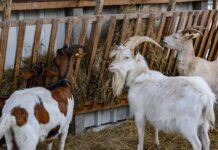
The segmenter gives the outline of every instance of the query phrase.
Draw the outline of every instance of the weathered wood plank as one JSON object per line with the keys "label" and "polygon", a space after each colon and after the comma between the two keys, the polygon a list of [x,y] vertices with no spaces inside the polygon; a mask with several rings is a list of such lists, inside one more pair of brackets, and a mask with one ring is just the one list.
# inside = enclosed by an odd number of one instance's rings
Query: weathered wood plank
{"label": "weathered wood plank", "polygon": [[[203,26],[204,27],[206,23],[208,14],[209,14],[209,11],[203,11],[202,17],[199,19],[201,19],[200,26]],[[198,49],[200,45],[201,44],[199,44],[202,38],[200,37],[196,38],[196,39],[194,43],[194,50],[195,54],[198,54]],[[200,29],[200,31],[203,31],[203,29]]]}
{"label": "weathered wood plank", "polygon": [[104,54],[101,70],[102,70],[99,78],[99,82],[98,86],[99,85],[103,78],[107,62],[108,62],[109,52],[109,51],[111,47],[113,37],[116,25],[116,17],[114,17],[112,16],[110,21],[110,25],[107,36],[105,44]]}
{"label": "weathered wood plank", "polygon": [[210,11],[208,19],[206,25],[207,30],[205,30],[203,37],[203,38],[200,44],[200,48],[199,48],[197,56],[200,57],[202,56],[202,52],[203,54],[203,58],[205,58],[207,53],[207,51],[208,50],[204,49],[206,41],[207,41],[209,32],[209,27],[211,26],[213,17],[215,13],[215,11]]}
{"label": "weathered wood plank", "polygon": [[36,22],[36,26],[34,40],[32,52],[32,55],[31,64],[33,64],[37,61],[38,51],[40,47],[40,42],[41,34],[42,26],[43,22],[40,20]]}
{"label": "weathered wood plank", "polygon": [[[36,2],[16,3],[12,3],[12,10],[26,10],[43,9],[53,9],[64,8],[83,7],[94,7],[96,4],[94,0],[73,1],[67,1],[67,0],[65,1],[60,1],[42,2]],[[168,0],[145,0],[124,0],[105,0],[104,5],[105,6],[121,5],[138,4],[154,4],[167,3],[170,1]],[[197,2],[202,0],[177,0],[177,2]],[[0,7],[0,11],[3,10],[3,7]]]}
{"label": "weathered wood plank", "polygon": [[[148,36],[150,36],[153,31],[153,27],[156,19],[154,15],[151,14],[150,19],[149,17],[148,25],[147,26],[145,35]],[[143,45],[142,52],[141,53],[144,57],[145,53],[147,46],[148,42],[145,42]]]}
{"label": "weathered wood plank", "polygon": [[67,27],[66,31],[64,44],[66,45],[70,45],[72,40],[72,38],[73,24],[74,24],[73,19],[69,19],[67,23]]}
{"label": "weathered wood plank", "polygon": [[22,55],[24,41],[25,33],[26,26],[25,22],[20,22],[19,31],[17,40],[17,44],[16,53],[14,67],[13,78],[13,82],[12,86],[13,90],[16,90],[17,86],[17,82],[20,70],[21,59]]}
{"label": "weathered wood plank", "polygon": [[11,16],[11,8],[12,0],[5,0],[4,4],[5,2],[5,5],[3,13],[3,21],[7,21],[10,20]]}
{"label": "weathered wood plank", "polygon": [[[177,26],[176,31],[180,30],[183,24],[184,18],[184,14],[175,13],[174,18],[173,16],[173,21],[175,22],[172,22],[176,24],[177,19],[180,14],[180,18]],[[175,54],[175,50],[171,49],[170,52],[167,64],[165,69],[166,71],[170,69],[171,65],[173,65],[174,56]],[[171,32],[173,32],[172,30]]]}
{"label": "weathered wood plank", "polygon": [[[179,12],[175,12],[176,14],[175,13],[170,22],[169,28],[167,33],[165,33],[166,35],[171,34],[174,32],[175,27],[177,18],[177,13]],[[167,56],[168,50],[169,49],[165,48],[163,54],[161,58],[160,65],[160,69],[163,70],[161,69],[165,70],[166,68],[166,64],[164,62]],[[165,69],[164,67],[165,65]]]}
{"label": "weathered wood plank", "polygon": [[95,33],[93,39],[93,47],[91,48],[91,52],[89,64],[88,71],[88,76],[87,83],[89,83],[91,76],[93,65],[95,60],[96,52],[98,44],[99,39],[102,26],[102,19],[99,17],[97,20],[96,24]]}
{"label": "weathered wood plank", "polygon": [[8,41],[9,29],[9,24],[8,22],[4,22],[3,25],[2,32],[1,32],[0,47],[0,87],[2,86],[2,82],[4,73],[5,61],[7,46]]}
{"label": "weathered wood plank", "polygon": [[[217,45],[218,41],[218,31],[216,31],[215,37],[212,43],[211,50],[213,52],[214,52],[211,57],[210,60],[210,61],[215,60],[218,54],[218,47],[217,49],[218,43]],[[216,30],[218,30],[217,28]]]}
{"label": "weathered wood plank", "polygon": [[161,23],[160,23],[157,35],[157,40],[156,38],[157,42],[160,42],[160,38],[161,39],[164,28],[164,27],[166,20],[166,13],[163,13],[161,17]]}
{"label": "weathered wood plank", "polygon": [[[156,42],[159,43],[161,39],[163,33],[165,22],[166,24],[166,15],[164,12],[161,17],[161,19],[157,33]],[[150,66],[152,69],[154,62],[153,58],[150,63]],[[158,47],[156,46],[155,46],[156,48]]]}
{"label": "weathered wood plank", "polygon": [[207,56],[207,60],[212,60],[212,58],[216,52],[214,50],[216,49],[212,48],[212,47],[214,43],[215,42],[211,40],[214,39],[216,34],[216,27],[218,19],[218,14],[217,12],[214,18],[212,26],[210,32],[208,40],[205,48],[206,50],[210,48],[211,46],[212,50],[211,48],[208,58]]}
{"label": "weathered wood plank", "polygon": [[50,34],[50,38],[48,50],[47,59],[47,63],[48,67],[50,67],[52,63],[52,58],[54,54],[54,51],[56,39],[57,33],[58,23],[58,19],[53,19],[52,24],[52,26]]}
{"label": "weathered wood plank", "polygon": [[138,15],[136,22],[134,33],[134,35],[138,35],[141,28],[142,23],[142,19],[141,15]]}
{"label": "weathered wood plank", "polygon": [[194,20],[193,21],[192,26],[197,26],[197,25],[199,18],[201,12],[195,12],[194,16]]}
{"label": "weathered wood plank", "polygon": [[[82,27],[80,35],[79,43],[80,45],[84,45],[86,37],[86,35],[88,28],[89,20],[86,18],[84,18],[82,22]],[[76,61],[75,71],[74,76],[75,81],[76,81],[79,71],[81,59],[79,56]],[[82,54],[83,53],[83,49],[79,49],[79,54]]]}
{"label": "weathered wood plank", "polygon": [[128,29],[129,25],[129,18],[127,14],[124,18],[123,25],[122,26],[122,30],[120,39],[120,43],[123,43],[126,39]]}
{"label": "weathered wood plank", "polygon": [[[68,17],[57,17],[59,25],[61,23],[65,23],[67,22],[69,18],[73,18],[75,23],[79,22],[84,18],[90,19],[88,20],[91,22],[97,21],[96,20],[97,18],[97,16],[93,15],[86,15],[88,16],[80,17],[74,17],[76,16]],[[136,19],[138,16],[140,14],[144,19],[149,18],[150,14],[149,13],[129,13],[128,15],[129,19]],[[13,20],[9,21],[8,25],[11,27],[19,26],[19,20]],[[25,19],[26,25],[35,25],[37,20],[35,19]],[[126,15],[127,14],[113,14],[113,16],[116,16],[117,20],[123,20]],[[37,19],[39,20],[43,20],[43,23],[46,24],[51,24],[53,19],[51,18],[45,18],[43,19]],[[109,15],[97,15],[99,16],[98,17],[102,17],[103,20],[109,20],[111,16]],[[155,17],[160,17],[162,13],[161,12],[157,12],[153,15],[155,15]],[[173,12],[166,12],[166,16],[169,17],[171,17],[173,14]],[[0,22],[0,27],[4,26],[2,24],[4,23]],[[195,12],[199,12],[197,11],[192,11]],[[188,13],[187,11],[186,13]]]}

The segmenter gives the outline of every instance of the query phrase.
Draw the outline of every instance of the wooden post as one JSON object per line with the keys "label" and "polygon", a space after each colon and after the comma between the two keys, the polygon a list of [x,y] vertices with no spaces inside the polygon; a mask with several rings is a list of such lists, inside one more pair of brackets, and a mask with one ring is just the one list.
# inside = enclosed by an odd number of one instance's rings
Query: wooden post
{"label": "wooden post", "polygon": [[[99,26],[100,25],[95,22],[93,22],[92,27],[90,38],[89,43],[89,49],[92,50],[93,50],[94,40],[95,35],[97,30],[99,29],[97,29]],[[96,0],[95,15],[100,15],[102,12],[103,8],[104,0]],[[89,62],[94,59],[94,58],[90,58],[93,56],[94,57],[93,54],[94,53],[96,52],[90,51],[89,53],[88,62]],[[89,84],[89,80],[88,78],[88,82]]]}
{"label": "wooden post", "polygon": [[174,11],[175,9],[176,4],[176,0],[169,0],[169,2],[168,6],[167,11]]}
{"label": "wooden post", "polygon": [[213,0],[213,9],[216,9],[217,7],[217,0]]}
{"label": "wooden post", "polygon": [[[104,0],[96,0],[95,13],[95,15],[100,15],[102,12],[103,8]],[[93,45],[93,39],[95,32],[97,25],[96,27],[96,22],[93,22],[91,31],[89,45],[89,49],[92,49]],[[91,53],[93,52],[90,52],[89,55],[88,59],[89,58],[90,61]]]}
{"label": "wooden post", "polygon": [[11,16],[11,8],[12,0],[5,0],[4,5],[3,17],[3,21],[9,20]]}
{"label": "wooden post", "polygon": [[102,12],[103,8],[104,0],[96,0],[95,14],[96,15],[100,15]]}

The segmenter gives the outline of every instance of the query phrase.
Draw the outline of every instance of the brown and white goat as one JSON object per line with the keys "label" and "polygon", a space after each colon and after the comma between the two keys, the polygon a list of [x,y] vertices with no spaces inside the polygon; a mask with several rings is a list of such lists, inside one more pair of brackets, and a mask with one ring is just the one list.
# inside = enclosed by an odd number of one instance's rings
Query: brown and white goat
{"label": "brown and white goat", "polygon": [[[164,45],[168,48],[177,50],[178,54],[177,60],[176,63],[177,68],[180,75],[189,76],[199,76],[205,79],[212,89],[214,93],[218,96],[218,69],[217,71],[218,65],[218,61],[208,61],[204,59],[195,56],[194,51],[192,38],[193,40],[202,34],[201,32],[191,27],[191,28],[183,30],[165,37],[164,38]],[[188,33],[190,32],[198,32],[196,33]]]}
{"label": "brown and white goat", "polygon": [[12,150],[16,149],[25,150],[35,150],[39,142],[45,141],[48,145],[48,149],[52,149],[52,144],[55,137],[60,136],[60,141],[59,150],[63,150],[65,145],[65,141],[68,133],[69,125],[72,119],[74,105],[74,101],[71,89],[71,85],[67,77],[68,77],[69,68],[72,68],[72,59],[75,54],[74,49],[79,48],[85,48],[79,45],[74,45],[69,48],[65,46],[64,48],[57,50],[56,55],[54,58],[54,62],[57,67],[59,71],[59,81],[55,84],[51,86],[47,89],[42,87],[38,87],[15,91],[9,98],[6,102],[3,108],[2,115],[0,122],[0,139],[4,134],[6,141],[7,149]]}

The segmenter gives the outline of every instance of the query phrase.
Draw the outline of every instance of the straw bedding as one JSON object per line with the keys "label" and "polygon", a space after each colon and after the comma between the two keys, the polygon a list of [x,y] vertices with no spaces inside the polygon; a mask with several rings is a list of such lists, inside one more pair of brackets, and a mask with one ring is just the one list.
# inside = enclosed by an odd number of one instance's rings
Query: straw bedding
{"label": "straw bedding", "polygon": [[[118,125],[115,125],[99,132],[95,132],[91,131],[85,133],[81,135],[74,136],[73,134],[69,134],[68,138],[66,142],[66,146],[65,149],[68,150],[135,150],[137,145],[137,137],[135,124],[133,120],[129,120],[123,122]],[[160,146],[158,147],[155,146],[153,141],[154,135],[154,129],[150,125],[146,124],[144,142],[145,140],[144,146],[145,146],[147,150],[157,150],[155,149],[164,150],[191,150],[191,146],[189,142],[178,134],[172,134],[161,132],[160,133]],[[217,150],[218,148],[218,123],[216,123],[216,128],[212,131],[210,131],[210,137],[211,143],[210,150]],[[218,121],[218,106],[216,109],[216,117]],[[46,148],[43,146],[39,148],[43,150]],[[55,146],[57,150],[57,142]]]}

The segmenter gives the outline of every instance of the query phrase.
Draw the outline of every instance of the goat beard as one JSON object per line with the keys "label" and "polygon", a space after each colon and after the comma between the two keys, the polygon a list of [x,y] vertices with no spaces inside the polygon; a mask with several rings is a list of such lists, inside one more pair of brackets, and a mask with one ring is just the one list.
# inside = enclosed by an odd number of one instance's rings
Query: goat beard
{"label": "goat beard", "polygon": [[126,74],[120,72],[116,72],[116,74],[115,72],[112,78],[112,87],[114,96],[119,96],[121,94],[123,87],[124,89],[125,82]]}

